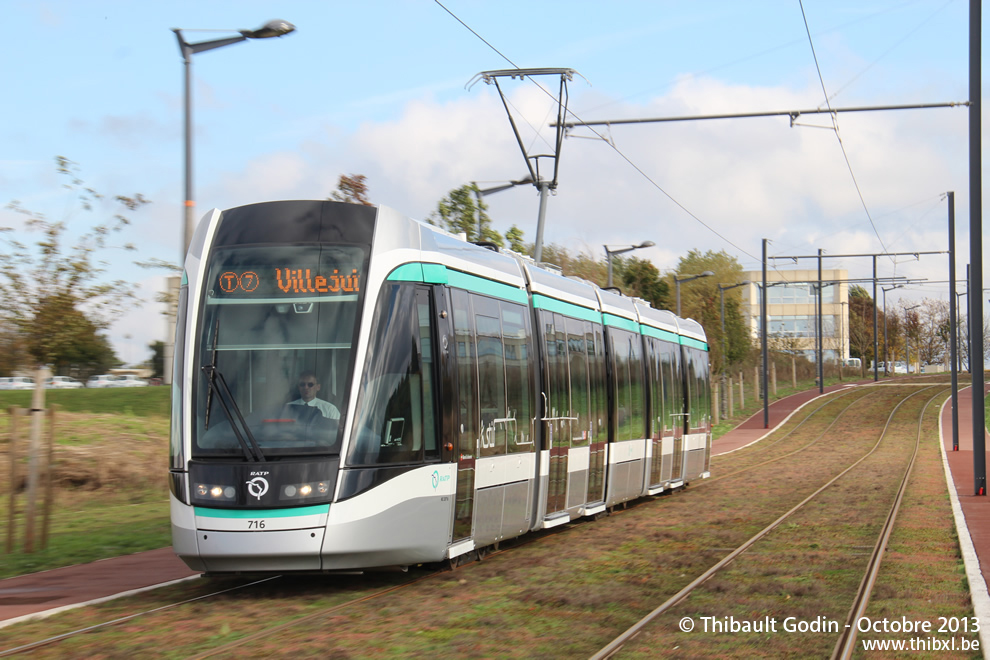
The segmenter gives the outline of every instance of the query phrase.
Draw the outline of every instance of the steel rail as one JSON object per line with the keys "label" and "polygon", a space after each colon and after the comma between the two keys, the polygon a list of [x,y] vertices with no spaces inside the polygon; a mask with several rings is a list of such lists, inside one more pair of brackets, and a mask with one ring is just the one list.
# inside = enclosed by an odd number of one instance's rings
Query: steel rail
{"label": "steel rail", "polygon": [[[866,393],[861,397],[849,403],[843,410],[838,413],[832,422],[820,435],[803,446],[786,454],[751,465],[729,473],[719,475],[701,482],[698,486],[703,486],[723,480],[778,461],[803,451],[811,447],[824,437],[828,432],[851,407],[863,399],[878,392],[874,391]],[[855,390],[848,390],[821,403],[819,407],[812,411],[808,415],[785,434],[759,449],[766,450],[778,444],[793,434],[827,406],[845,396],[859,391]]]}
{"label": "steel rail", "polygon": [[672,608],[686,598],[696,589],[769,533],[869,457],[878,449],[885,436],[898,409],[913,397],[926,391],[922,390],[908,395],[898,403],[890,413],[886,423],[876,443],[869,451],[759,532],[738,547],[628,629],[592,656],[590,660],[603,660],[612,656],[656,618]]}
{"label": "steel rail", "polygon": [[77,635],[86,633],[106,627],[128,621],[141,616],[166,610],[240,589],[256,585],[282,577],[280,574],[208,594],[206,594],[149,610],[132,614],[109,621],[79,629],[20,646],[3,650],[0,650],[0,657],[4,657],[33,650]]}
{"label": "steel rail", "polygon": [[906,469],[899,488],[871,556],[867,570],[860,585],[842,631],[831,656],[832,660],[840,659],[845,660],[852,657],[857,639],[857,621],[864,615],[896,520],[921,444],[923,421],[929,407],[936,397],[933,396],[920,413],[915,448],[910,461]]}

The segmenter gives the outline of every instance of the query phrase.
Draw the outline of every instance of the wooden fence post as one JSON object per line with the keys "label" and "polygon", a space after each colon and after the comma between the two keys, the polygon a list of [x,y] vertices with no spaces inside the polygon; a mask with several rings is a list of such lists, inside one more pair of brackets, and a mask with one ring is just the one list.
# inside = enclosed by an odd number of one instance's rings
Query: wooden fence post
{"label": "wooden fence post", "polygon": [[720,423],[720,391],[719,382],[712,378],[714,409],[714,424],[717,425]]}
{"label": "wooden fence post", "polygon": [[43,549],[47,548],[48,537],[50,526],[50,520],[54,494],[53,481],[55,425],[56,415],[56,406],[52,405],[46,412],[48,420],[47,447],[47,458],[45,462],[45,487],[40,547]]}
{"label": "wooden fence post", "polygon": [[5,550],[8,555],[13,552],[16,539],[16,529],[15,522],[16,512],[17,478],[18,446],[17,437],[18,433],[17,424],[17,419],[21,412],[20,407],[12,406],[8,408],[10,417],[10,436],[8,453],[10,462],[9,479],[8,525]]}
{"label": "wooden fence post", "polygon": [[743,373],[741,370],[739,373],[739,397],[740,407],[742,410],[745,406],[745,394]]}
{"label": "wooden fence post", "polygon": [[41,445],[44,419],[42,415],[44,411],[45,399],[44,381],[49,373],[47,368],[42,367],[35,371],[34,380],[34,389],[32,397],[31,420],[31,426],[28,455],[29,465],[28,470],[27,501],[25,517],[24,553],[34,553],[35,533],[34,529],[39,480],[41,452]]}
{"label": "wooden fence post", "polygon": [[732,378],[730,377],[728,380],[728,414],[730,418],[734,416],[734,404],[733,391],[734,391]]}

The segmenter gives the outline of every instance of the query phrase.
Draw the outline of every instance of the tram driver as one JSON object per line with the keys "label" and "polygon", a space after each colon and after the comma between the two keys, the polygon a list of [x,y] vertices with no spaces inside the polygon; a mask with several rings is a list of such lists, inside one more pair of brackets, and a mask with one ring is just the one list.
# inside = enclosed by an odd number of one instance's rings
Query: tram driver
{"label": "tram driver", "polygon": [[332,403],[316,397],[322,386],[314,371],[307,370],[302,372],[299,376],[297,383],[297,387],[300,397],[299,399],[289,402],[289,406],[297,405],[314,407],[320,410],[323,417],[331,419],[339,419],[340,415],[339,410]]}

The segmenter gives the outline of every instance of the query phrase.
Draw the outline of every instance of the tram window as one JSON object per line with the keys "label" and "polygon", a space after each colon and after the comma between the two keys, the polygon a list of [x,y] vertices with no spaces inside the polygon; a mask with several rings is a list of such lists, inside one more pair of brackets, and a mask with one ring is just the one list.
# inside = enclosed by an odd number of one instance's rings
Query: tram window
{"label": "tram window", "polygon": [[588,435],[589,406],[590,404],[588,388],[588,358],[584,333],[584,322],[568,317],[566,321],[569,365],[570,369],[570,386],[571,404],[568,416],[573,418],[571,426],[571,447],[587,446],[589,442]]}
{"label": "tram window", "polygon": [[507,423],[505,393],[504,362],[499,319],[477,314],[475,318],[477,334],[479,390],[479,404],[481,416],[481,456],[487,456],[503,454],[506,448],[506,429]]}
{"label": "tram window", "polygon": [[594,404],[594,412],[595,416],[592,420],[592,442],[606,442],[607,436],[608,412],[606,366],[606,357],[604,349],[603,327],[598,324],[589,324],[587,332],[591,370],[591,388]]}
{"label": "tram window", "polygon": [[[309,245],[222,248],[211,256],[198,318],[193,389],[195,413],[193,457],[243,455],[247,446],[244,436],[252,437],[265,457],[338,452],[341,417],[344,413],[361,294],[361,282],[366,271],[366,250],[353,246]],[[309,407],[295,403],[304,398],[297,386],[300,374],[311,371],[319,390],[316,397],[325,402],[314,417]],[[335,273],[353,273],[346,279]]]}
{"label": "tram window", "polygon": [[707,352],[693,348],[685,348],[685,371],[687,376],[689,413],[688,424],[692,432],[705,432],[709,430],[710,420],[711,402],[709,392],[709,357]]}
{"label": "tram window", "polygon": [[475,457],[476,447],[478,439],[478,417],[476,413],[478,406],[476,358],[475,340],[470,301],[468,292],[458,289],[451,289],[457,362],[458,394],[458,416],[459,452],[462,458]]}
{"label": "tram window", "polygon": [[613,390],[614,394],[616,417],[615,421],[616,427],[615,437],[617,441],[638,439],[643,437],[645,432],[643,367],[640,335],[623,330],[609,328],[609,338],[613,356],[615,377]]}
{"label": "tram window", "polygon": [[188,284],[180,287],[177,307],[176,326],[172,379],[171,402],[170,464],[171,469],[180,470],[185,469],[185,458],[182,443],[183,436],[182,429],[182,404],[185,387],[182,377],[186,345],[186,331],[188,315]]}
{"label": "tram window", "polygon": [[430,324],[430,296],[427,287],[405,284],[395,284],[382,290],[373,323],[373,330],[363,373],[357,410],[348,456],[349,464],[409,463],[423,460],[424,456],[437,457],[437,445],[434,422],[434,394]]}
{"label": "tram window", "polygon": [[506,417],[512,419],[511,424],[507,427],[509,453],[533,451],[531,396],[532,373],[529,356],[530,327],[528,309],[522,306],[501,301],[502,336],[504,348],[506,391]]}

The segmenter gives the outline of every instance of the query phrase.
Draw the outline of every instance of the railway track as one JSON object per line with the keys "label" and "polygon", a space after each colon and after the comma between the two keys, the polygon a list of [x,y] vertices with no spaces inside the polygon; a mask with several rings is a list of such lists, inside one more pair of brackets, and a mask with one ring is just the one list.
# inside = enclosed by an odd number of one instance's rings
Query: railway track
{"label": "railway track", "polygon": [[[946,391],[943,387],[932,385],[907,396],[891,411],[883,428],[873,447],[767,526],[741,544],[679,591],[591,656],[595,660],[614,657],[661,616],[671,611],[717,574],[724,570],[745,553],[829,490],[839,481],[850,477],[856,468],[875,455],[882,446],[900,408],[915,397],[927,396],[917,420],[917,432],[908,462],[900,477],[899,483],[875,543],[862,579],[852,599],[853,604],[846,618],[831,658],[849,658],[855,649],[857,629],[855,623],[864,614],[874,584],[910,478],[921,440],[923,419],[932,402]],[[750,467],[747,471],[792,456],[820,440],[851,407],[855,401],[843,410],[821,435],[800,449]],[[741,470],[732,474],[739,474],[747,470]]]}
{"label": "railway track", "polygon": [[[562,527],[504,550],[486,555],[485,560],[451,571],[333,580],[312,580],[312,585],[293,577],[246,585],[237,592],[215,591],[193,599],[181,599],[167,607],[151,607],[130,616],[106,616],[106,622],[77,629],[4,651],[0,655],[30,655],[34,657],[59,657],[89,654],[123,635],[135,655],[179,655],[183,657],[240,657],[298,649],[301,656],[318,647],[352,649],[341,653],[356,653],[339,635],[353,627],[355,636],[368,635],[368,620],[381,619],[387,636],[411,638],[422,623],[402,614],[403,609],[429,595],[459,590],[472,593],[483,582],[502,575],[510,582],[525,579],[511,572],[514,564],[534,562],[525,546],[564,548],[558,552],[575,552],[588,537],[601,539],[623,533],[614,523],[646,517],[657,519],[677,509],[693,507],[686,495],[699,500],[710,488],[694,488],[672,498],[642,501],[601,524]],[[802,420],[802,429],[815,437],[813,443],[800,439],[802,455],[776,437],[777,449],[760,450],[764,459],[746,469],[748,476],[778,468],[799,457],[804,464],[818,467],[823,452],[832,450],[822,439],[840,433],[833,420],[816,423]],[[854,416],[856,402],[833,397],[807,415],[831,415],[844,419]],[[218,635],[217,612],[228,612],[229,631],[221,628]],[[586,652],[566,651],[559,645],[557,655],[586,658]],[[914,398],[903,396],[898,406],[927,395],[917,391]],[[576,591],[589,589],[589,602],[595,589],[579,582]],[[382,641],[382,648],[396,649],[394,640]],[[854,398],[882,396],[881,392],[867,392]],[[601,551],[592,549],[588,553],[597,563]],[[169,637],[169,630],[181,632],[184,639]],[[542,588],[534,586],[526,593],[539,594]],[[480,652],[487,657],[500,655],[490,650]],[[494,639],[489,644],[509,643],[507,639]],[[736,479],[729,482],[736,491],[741,488]],[[479,653],[470,646],[463,649],[464,653]],[[778,450],[786,456],[766,456]],[[791,428],[789,437],[794,440],[798,434]],[[175,644],[168,653],[164,653],[166,644]],[[477,643],[478,631],[469,636]],[[638,640],[648,634],[648,624]],[[555,579],[547,575],[535,581]],[[486,602],[485,593],[476,596]]]}

